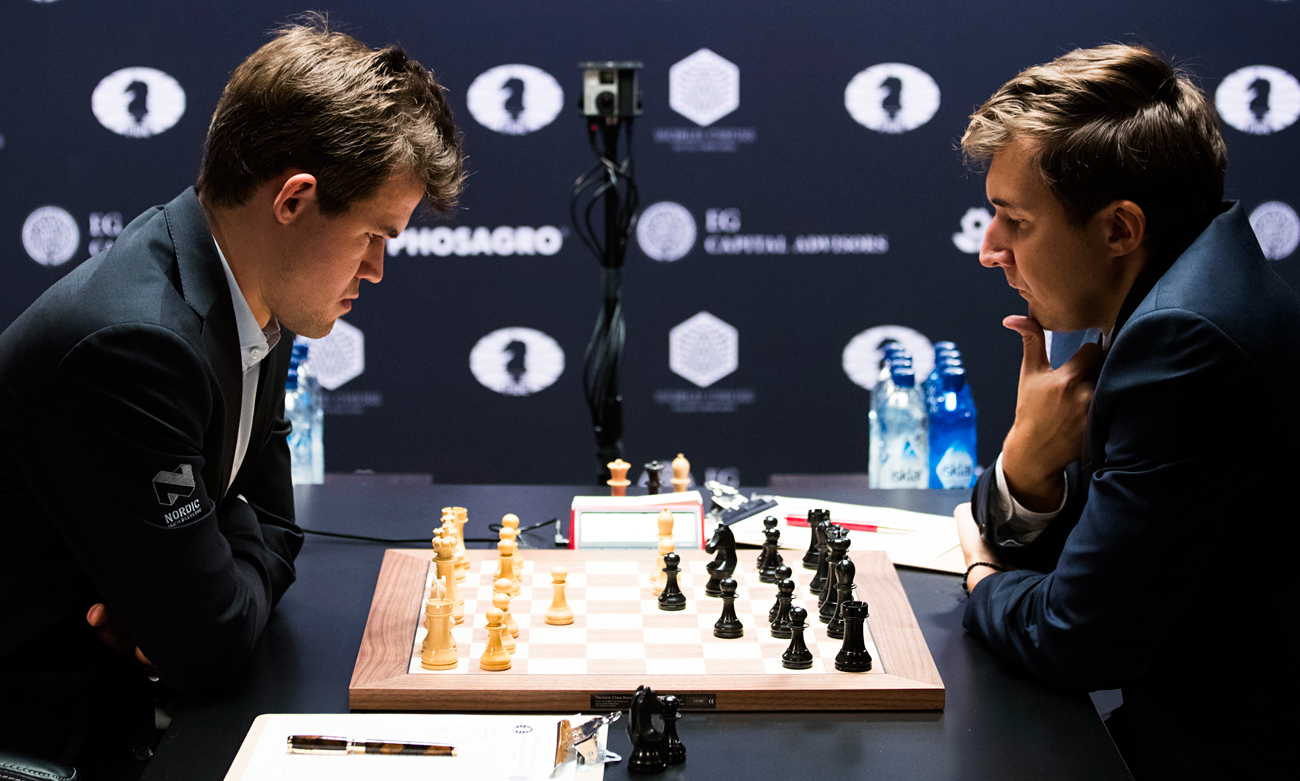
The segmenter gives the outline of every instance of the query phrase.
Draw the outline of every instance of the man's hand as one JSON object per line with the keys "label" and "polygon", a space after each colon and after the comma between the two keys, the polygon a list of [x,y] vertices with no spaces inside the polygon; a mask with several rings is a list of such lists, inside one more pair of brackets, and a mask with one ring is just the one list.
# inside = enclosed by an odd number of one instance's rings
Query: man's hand
{"label": "man's hand", "polygon": [[[982,538],[979,528],[972,515],[970,503],[962,503],[954,511],[961,546],[967,570],[977,562],[994,563],[1008,571],[1014,568],[1003,565],[995,553]],[[969,592],[973,593],[975,586],[984,578],[997,572],[989,567],[977,567],[967,575],[966,581]]]}
{"label": "man's hand", "polygon": [[126,629],[113,619],[109,610],[104,603],[94,603],[87,612],[86,619],[89,625],[97,630],[98,637],[103,643],[119,653],[125,655],[133,655],[136,660],[151,670],[155,669],[152,663],[134,643]]}
{"label": "man's hand", "polygon": [[1051,512],[1059,506],[1064,489],[1063,469],[1079,457],[1089,409],[1102,356],[1100,346],[1094,343],[1084,344],[1071,360],[1059,369],[1053,370],[1048,359],[1043,329],[1033,318],[1022,316],[1008,316],[1003,325],[1020,333],[1024,344],[1024,354],[1019,381],[1015,420],[1004,442],[1002,464],[1009,491],[1026,509],[1037,512]]}

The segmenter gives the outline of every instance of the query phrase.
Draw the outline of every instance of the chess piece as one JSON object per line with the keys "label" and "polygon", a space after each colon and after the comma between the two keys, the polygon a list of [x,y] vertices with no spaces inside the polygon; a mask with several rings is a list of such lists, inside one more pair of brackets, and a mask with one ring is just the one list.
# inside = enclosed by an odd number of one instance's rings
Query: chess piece
{"label": "chess piece", "polygon": [[820,595],[824,589],[829,573],[830,557],[829,539],[837,527],[824,522],[821,526],[821,541],[819,545],[819,551],[817,569],[808,587],[810,593]]}
{"label": "chess piece", "polygon": [[421,665],[424,669],[437,670],[454,669],[458,664],[457,646],[452,631],[454,624],[452,617],[452,602],[446,598],[446,590],[441,578],[435,578],[430,599],[426,601],[426,635],[422,644],[421,655]]}
{"label": "chess piece", "polygon": [[790,611],[791,619],[790,627],[792,635],[791,643],[781,657],[783,667],[790,669],[810,669],[813,664],[813,655],[806,645],[804,639],[804,632],[807,627],[807,612],[803,607],[795,605]]}
{"label": "chess piece", "polygon": [[[792,571],[789,566],[782,564],[776,568],[775,575],[775,579],[778,589],[778,597],[780,590],[780,581],[787,579],[791,579],[791,595],[793,595],[794,582],[792,578]],[[769,623],[774,622],[780,605],[779,601],[774,603],[772,607],[769,611]]]}
{"label": "chess piece", "polygon": [[842,610],[846,603],[853,601],[854,580],[856,567],[851,558],[846,554],[836,565],[836,575],[835,584],[836,593],[832,613],[828,622],[827,631],[828,636],[835,639],[841,639],[845,637],[846,620]]}
{"label": "chess piece", "polygon": [[[507,652],[513,655],[517,649],[517,644],[509,626],[510,606],[509,579],[502,578],[494,583],[494,592],[492,598],[492,606],[502,612],[502,626],[501,637],[502,643]],[[501,590],[498,586],[504,582],[505,590]]]}
{"label": "chess piece", "polygon": [[685,458],[683,454],[679,453],[672,463],[673,476],[671,482],[674,488],[674,492],[680,493],[688,490],[690,482],[690,462]]}
{"label": "chess piece", "polygon": [[815,570],[818,562],[819,548],[821,540],[819,526],[821,519],[821,512],[815,509],[808,512],[808,524],[810,531],[810,542],[809,547],[802,560],[803,569]]}
{"label": "chess piece", "polygon": [[664,557],[665,588],[658,598],[658,605],[660,610],[669,611],[680,611],[685,609],[687,601],[678,584],[678,579],[680,558],[677,553],[669,552]]}
{"label": "chess piece", "polygon": [[779,550],[779,540],[781,532],[777,527],[778,521],[775,517],[769,516],[763,520],[765,540],[758,562],[758,570],[760,582],[767,583],[776,583],[776,568],[784,563]]}
{"label": "chess piece", "polygon": [[553,592],[553,600],[551,606],[546,609],[544,619],[546,624],[558,626],[574,624],[574,612],[566,601],[565,594],[567,571],[564,567],[557,565],[551,569]]}
{"label": "chess piece", "polygon": [[454,565],[456,569],[456,580],[462,583],[466,578],[468,569],[463,566],[463,556],[460,552],[463,548],[463,544],[458,539],[458,527],[456,523],[453,508],[448,507],[442,509],[441,524],[453,546],[452,551]]}
{"label": "chess piece", "polygon": [[517,545],[513,539],[502,539],[497,544],[499,555],[498,564],[493,576],[494,581],[503,578],[507,579],[511,582],[510,597],[520,596],[522,592],[521,582],[516,576],[516,570],[514,562],[514,555]]}
{"label": "chess piece", "polygon": [[835,669],[847,672],[866,672],[872,669],[872,658],[866,648],[864,637],[864,623],[868,615],[868,604],[863,601],[848,601],[842,608],[845,624],[844,642],[835,660]]}
{"label": "chess piece", "polygon": [[827,586],[819,597],[819,618],[822,623],[829,623],[834,614],[839,596],[840,578],[844,571],[840,568],[840,564],[847,558],[851,539],[845,533],[832,538],[830,560],[828,567],[828,575]]}
{"label": "chess piece", "polygon": [[435,577],[443,579],[446,588],[447,598],[452,604],[452,616],[455,624],[464,623],[464,601],[459,597],[454,557],[454,542],[450,539],[448,530],[444,528],[438,530],[432,544],[435,551]]}
{"label": "chess piece", "polygon": [[503,528],[510,528],[514,533],[513,538],[518,546],[515,551],[515,575],[514,580],[521,581],[523,572],[524,557],[522,553],[522,545],[519,544],[521,540],[519,530],[520,519],[515,514],[510,513],[503,516],[502,521]]}
{"label": "chess piece", "polygon": [[738,638],[743,636],[743,625],[736,614],[735,605],[737,583],[734,578],[728,577],[720,580],[720,589],[723,602],[723,610],[721,616],[715,624],[713,632],[715,637],[726,639]]}
{"label": "chess piece", "polygon": [[773,638],[790,639],[792,620],[791,613],[795,584],[792,578],[784,578],[777,581],[778,592],[775,605],[770,613],[770,633]]}
{"label": "chess piece", "polygon": [[500,671],[509,669],[511,665],[511,657],[504,645],[502,634],[506,631],[502,622],[504,613],[499,609],[494,607],[487,610],[487,627],[488,637],[486,649],[480,658],[480,667],[485,670],[492,671]]}
{"label": "chess piece", "polygon": [[[514,618],[511,610],[507,608],[502,608],[504,613],[503,622],[512,638],[518,638],[520,635],[520,630],[518,624]],[[496,605],[496,594],[504,594],[507,598],[507,607],[509,604],[509,592],[511,584],[509,579],[501,578],[493,582],[493,604]]]}
{"label": "chess piece", "polygon": [[679,710],[680,703],[677,697],[673,695],[665,695],[660,697],[664,727],[665,744],[664,749],[666,763],[671,766],[684,763],[686,756],[685,749],[678,736],[676,723],[681,717]]}
{"label": "chess piece", "polygon": [[660,462],[655,460],[643,465],[647,479],[647,495],[656,495],[660,493],[662,472],[664,465]]}
{"label": "chess piece", "polygon": [[611,474],[611,479],[605,482],[611,487],[611,496],[626,496],[626,488],[630,485],[630,481],[626,477],[631,465],[620,458],[607,464]]}
{"label": "chess piece", "polygon": [[705,547],[707,553],[716,553],[715,559],[705,566],[710,575],[710,580],[706,583],[705,592],[707,596],[716,597],[721,597],[720,583],[722,579],[730,577],[734,574],[737,564],[736,545],[734,536],[729,527],[719,522],[710,540]]}
{"label": "chess piece", "polygon": [[631,701],[627,726],[628,734],[633,748],[628,757],[628,772],[636,774],[648,774],[662,772],[666,767],[665,749],[665,735],[654,727],[652,717],[656,714],[662,715],[662,707],[658,696],[648,687],[642,686],[637,689]]}
{"label": "chess piece", "polygon": [[651,582],[652,592],[656,597],[663,593],[667,581],[664,573],[665,561],[665,556],[674,552],[675,544],[672,539],[661,539],[658,544],[658,556],[656,568],[658,570]]}
{"label": "chess piece", "polygon": [[664,508],[659,513],[657,517],[658,535],[658,540],[671,539],[673,535],[673,529],[675,518],[669,508]]}
{"label": "chess piece", "polygon": [[464,580],[471,567],[464,543],[464,533],[463,528],[467,521],[467,510],[463,507],[450,507],[444,509],[445,514],[450,512],[456,546],[455,553],[456,566],[461,571],[458,576],[458,580]]}

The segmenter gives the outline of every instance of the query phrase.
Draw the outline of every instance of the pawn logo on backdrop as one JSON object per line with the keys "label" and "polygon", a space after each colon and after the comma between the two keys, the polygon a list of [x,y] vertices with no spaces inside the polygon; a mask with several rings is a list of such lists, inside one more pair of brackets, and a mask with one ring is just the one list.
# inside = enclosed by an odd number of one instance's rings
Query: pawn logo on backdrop
{"label": "pawn logo on backdrop", "polygon": [[21,235],[24,248],[30,257],[39,264],[52,267],[64,264],[74,256],[80,244],[80,232],[75,219],[65,210],[57,206],[50,205],[40,207],[31,212],[24,222]]}
{"label": "pawn logo on backdrop", "polygon": [[643,211],[637,223],[636,233],[638,244],[643,252],[653,260],[664,262],[676,261],[688,254],[693,247],[697,233],[696,222],[687,208],[674,202],[663,201],[651,205]]}
{"label": "pawn logo on backdrop", "polygon": [[162,71],[145,67],[130,67],[113,72],[100,81],[92,94],[92,112],[104,127],[120,135],[131,138],[146,138],[157,135],[173,127],[183,116],[186,106],[185,92],[176,80]]}
{"label": "pawn logo on backdrop", "polygon": [[1300,215],[1286,203],[1279,201],[1270,201],[1262,204],[1254,209],[1249,216],[1249,221],[1266,258],[1274,261],[1283,259],[1291,255],[1300,245]]}
{"label": "pawn logo on backdrop", "polygon": [[928,73],[912,65],[901,63],[880,63],[857,73],[845,88],[845,106],[853,119],[871,130],[888,134],[900,134],[921,127],[934,116],[940,106],[940,91],[938,85]]}
{"label": "pawn logo on backdrop", "polygon": [[479,340],[471,351],[469,360],[470,370],[479,383],[491,390],[506,396],[528,396],[550,387],[559,379],[565,369],[565,357],[562,348],[552,337],[533,328],[510,327],[493,331]]}
{"label": "pawn logo on backdrop", "polygon": [[1238,130],[1255,135],[1268,135],[1288,128],[1300,118],[1300,83],[1295,76],[1280,68],[1264,65],[1256,65],[1238,69],[1224,78],[1215,94],[1216,107],[1225,122]]}
{"label": "pawn logo on backdrop", "polygon": [[975,207],[967,210],[960,222],[961,232],[952,234],[952,240],[955,246],[964,253],[976,254],[980,251],[986,231],[993,217],[986,207]]}
{"label": "pawn logo on backdrop", "polygon": [[526,64],[508,64],[492,68],[478,76],[471,84],[466,93],[467,105],[472,116],[482,125],[496,132],[508,135],[522,135],[536,131],[552,123],[563,108],[564,92],[557,80],[544,70]]}

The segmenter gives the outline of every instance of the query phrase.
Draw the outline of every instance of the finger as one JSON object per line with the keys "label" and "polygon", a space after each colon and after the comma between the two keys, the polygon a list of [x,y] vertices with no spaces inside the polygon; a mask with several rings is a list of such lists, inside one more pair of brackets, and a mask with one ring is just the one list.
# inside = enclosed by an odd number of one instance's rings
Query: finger
{"label": "finger", "polygon": [[1003,321],[1004,326],[1019,333],[1023,339],[1024,353],[1022,365],[1022,372],[1027,371],[1039,372],[1051,370],[1046,348],[1046,342],[1043,329],[1037,321],[1030,317],[1018,315],[1007,316]]}
{"label": "finger", "polygon": [[92,627],[99,628],[105,626],[110,622],[111,618],[108,608],[104,603],[95,603],[89,609],[86,616],[87,623]]}

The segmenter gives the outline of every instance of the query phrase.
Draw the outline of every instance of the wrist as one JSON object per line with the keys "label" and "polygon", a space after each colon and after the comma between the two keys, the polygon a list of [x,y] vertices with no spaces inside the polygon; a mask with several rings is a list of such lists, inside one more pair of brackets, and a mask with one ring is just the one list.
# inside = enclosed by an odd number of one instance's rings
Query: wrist
{"label": "wrist", "polygon": [[1021,459],[1009,436],[1002,455],[1002,476],[1011,495],[1022,507],[1033,512],[1044,513],[1055,511],[1060,505],[1065,488],[1064,476],[1060,469],[1040,469],[1029,459]]}
{"label": "wrist", "polygon": [[967,568],[962,583],[964,593],[970,595],[978,584],[986,577],[993,574],[1008,571],[1003,566],[986,561],[979,561],[970,564]]}

